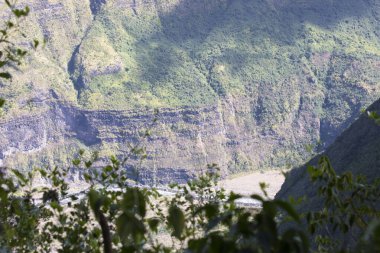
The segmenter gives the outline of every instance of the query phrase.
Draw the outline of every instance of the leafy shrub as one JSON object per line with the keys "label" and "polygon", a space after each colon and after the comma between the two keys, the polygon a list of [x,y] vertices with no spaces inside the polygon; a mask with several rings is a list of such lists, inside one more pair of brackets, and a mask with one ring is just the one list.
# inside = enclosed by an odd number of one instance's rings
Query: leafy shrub
{"label": "leafy shrub", "polygon": [[[56,168],[49,170],[40,169],[24,174],[14,170],[10,173],[2,172],[0,179],[0,217],[0,249],[4,251],[21,252],[214,252],[310,252],[312,248],[322,252],[368,252],[366,247],[371,244],[371,250],[378,249],[379,223],[377,219],[380,214],[375,204],[380,194],[379,184],[375,182],[368,185],[362,177],[355,177],[349,173],[337,176],[327,158],[322,158],[318,167],[309,167],[312,181],[320,184],[319,191],[325,202],[319,211],[307,213],[306,219],[294,209],[292,202],[268,199],[263,183],[263,196],[253,195],[249,197],[261,205],[258,210],[237,205],[236,200],[243,196],[233,193],[228,193],[216,186],[219,179],[216,165],[209,166],[208,173],[184,185],[171,185],[172,196],[161,195],[156,189],[145,188],[128,182],[123,163],[112,157],[109,165],[102,168],[92,168],[95,159],[85,160],[82,152],[73,162],[77,166],[83,166],[85,180],[90,186],[86,192],[78,195],[68,195],[66,179],[69,171]],[[41,189],[32,186],[33,179],[38,173],[49,184]],[[336,238],[329,238],[327,231],[339,231]],[[352,244],[347,244],[344,238],[347,233],[351,235]]]}
{"label": "leafy shrub", "polygon": [[[12,77],[11,73],[8,71],[9,67],[15,67],[21,65],[23,58],[27,55],[28,51],[24,48],[14,43],[15,37],[19,36],[26,37],[26,35],[19,30],[19,23],[22,19],[28,15],[30,10],[28,6],[21,8],[16,8],[16,2],[11,0],[5,0],[5,6],[10,9],[11,14],[9,18],[5,23],[3,27],[0,27],[0,80],[5,79],[11,79]],[[33,48],[37,48],[40,42],[35,39],[31,43]],[[0,98],[0,109],[4,106],[5,102],[4,98]]]}

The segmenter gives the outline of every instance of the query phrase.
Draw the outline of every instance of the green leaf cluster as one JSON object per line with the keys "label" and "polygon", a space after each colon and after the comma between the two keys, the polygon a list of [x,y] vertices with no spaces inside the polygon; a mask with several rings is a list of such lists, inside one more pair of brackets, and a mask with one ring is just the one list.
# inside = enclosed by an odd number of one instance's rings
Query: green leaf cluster
{"label": "green leaf cluster", "polygon": [[[244,196],[228,192],[216,186],[219,178],[217,165],[210,165],[206,173],[184,185],[172,185],[171,189],[175,194],[171,196],[162,195],[155,189],[142,187],[127,181],[119,166],[122,163],[112,156],[110,165],[99,168],[88,166],[87,170],[99,172],[88,173],[90,189],[75,196],[67,194],[67,182],[68,170],[54,169],[38,169],[26,174],[15,170],[0,174],[0,249],[5,251],[24,252],[221,252],[312,252],[376,252],[380,246],[378,239],[380,224],[378,220],[380,212],[376,206],[377,201],[380,196],[380,180],[369,183],[361,176],[353,176],[350,172],[338,176],[326,157],[321,158],[319,165],[308,169],[312,182],[319,184],[319,193],[324,201],[319,211],[302,214],[297,211],[292,201],[276,200],[269,199],[262,183],[263,195],[253,195],[249,198],[258,203],[260,208],[250,208],[239,206],[236,201]],[[33,180],[37,175],[48,182],[49,186],[41,188],[33,187]],[[348,233],[352,242],[348,244],[344,239]],[[337,237],[331,238],[332,233]]]}

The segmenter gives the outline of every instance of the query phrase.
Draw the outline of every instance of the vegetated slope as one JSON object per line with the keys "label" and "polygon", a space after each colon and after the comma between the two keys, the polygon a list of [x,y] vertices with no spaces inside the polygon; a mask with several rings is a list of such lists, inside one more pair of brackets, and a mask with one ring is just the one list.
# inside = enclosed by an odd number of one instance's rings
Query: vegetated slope
{"label": "vegetated slope", "polygon": [[[305,165],[291,171],[287,176],[283,185],[276,198],[282,198],[286,199],[291,196],[295,198],[306,196],[306,200],[299,206],[300,210],[305,211],[311,211],[316,210],[321,207],[321,200],[317,194],[317,186],[312,184],[306,169],[308,165],[316,165],[321,155],[328,156],[334,169],[340,174],[347,171],[351,171],[355,175],[363,174],[370,182],[380,176],[380,150],[378,145],[380,140],[380,126],[377,124],[365,114],[364,114],[356,121],[336,139],[334,143],[322,154],[315,157]],[[380,99],[368,108],[368,111],[380,112]]]}
{"label": "vegetated slope", "polygon": [[[67,64],[72,56],[72,52],[77,44],[81,41],[85,32],[92,22],[92,16],[89,1],[77,1],[73,0],[61,1],[34,0],[30,1],[18,1],[19,5],[24,4],[29,6],[31,10],[29,15],[25,20],[20,23],[20,30],[26,34],[30,40],[34,39],[38,39],[42,47],[35,52],[31,53],[25,63],[14,74],[12,82],[6,82],[2,83],[0,91],[1,96],[6,97],[8,101],[1,112],[2,120],[6,120],[24,115],[28,115],[41,112],[50,108],[46,104],[47,101],[65,100],[71,103],[76,103],[76,92],[67,72]],[[4,1],[0,1],[0,11],[3,23],[8,19]],[[12,37],[12,40],[19,40],[21,45],[24,45],[26,49],[31,49],[24,38]],[[46,39],[46,44],[42,43]]]}
{"label": "vegetated slope", "polygon": [[[216,161],[224,170],[235,171],[273,167],[286,167],[303,162],[307,158],[306,145],[325,147],[359,115],[360,109],[372,103],[380,94],[380,42],[379,38],[380,18],[380,6],[377,0],[316,0],[302,1],[252,0],[176,0],[166,1],[156,0],[54,1],[35,0],[28,2],[32,7],[33,18],[32,35],[48,38],[47,47],[29,60],[32,67],[24,67],[23,71],[12,84],[2,88],[1,93],[9,99],[2,125],[4,130],[2,134],[9,137],[17,129],[29,128],[31,137],[39,128],[35,148],[29,150],[28,139],[21,133],[4,143],[15,143],[10,147],[6,144],[1,146],[4,164],[30,166],[28,161],[35,160],[64,163],[77,147],[102,150],[102,156],[114,152],[118,155],[124,155],[126,143],[136,141],[131,136],[150,124],[147,119],[152,119],[153,108],[163,108],[164,113],[147,144],[151,158],[145,166],[160,171],[194,171]],[[73,127],[82,122],[54,116],[62,111],[61,106],[77,112],[72,115],[83,115],[97,141],[89,142],[78,137]],[[33,114],[46,119],[42,125],[21,116]],[[130,116],[136,119],[129,123]]]}
{"label": "vegetated slope", "polygon": [[109,2],[98,16],[82,45],[76,58],[76,73],[82,82],[79,99],[82,104],[89,107],[134,108],[144,105],[157,107],[202,106],[213,104],[218,100],[231,100],[248,108],[243,118],[250,117],[260,130],[272,133],[283,124],[289,124],[305,106],[312,119],[321,119],[322,137],[325,142],[347,126],[347,120],[364,105],[372,102],[378,93],[379,76],[378,71],[379,42],[378,31],[379,5],[374,1],[254,1],[172,1],[168,2],[152,1],[130,1],[120,0]]}

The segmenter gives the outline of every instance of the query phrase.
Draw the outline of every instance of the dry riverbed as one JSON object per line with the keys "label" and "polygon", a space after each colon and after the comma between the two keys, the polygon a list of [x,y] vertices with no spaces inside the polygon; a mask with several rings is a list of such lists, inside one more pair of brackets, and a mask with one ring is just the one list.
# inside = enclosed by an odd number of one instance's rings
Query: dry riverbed
{"label": "dry riverbed", "polygon": [[[219,182],[219,187],[224,188],[228,192],[232,191],[247,197],[253,194],[258,194],[262,195],[262,192],[260,188],[260,183],[263,182],[270,186],[266,189],[270,198],[274,198],[275,194],[279,191],[285,179],[285,178],[281,171],[276,171],[272,171],[258,172],[254,172],[241,175],[235,175],[231,178],[228,178]],[[77,180],[68,182],[69,186],[68,195],[75,195],[80,198],[84,197],[86,193],[90,186],[83,181]],[[158,192],[165,196],[171,196],[175,195],[176,191],[164,186],[158,188]],[[256,205],[255,201],[248,198],[244,198],[239,201],[241,204],[252,205],[250,204]],[[49,187],[45,183],[39,182],[34,186],[44,187],[42,186]],[[70,201],[70,197],[62,201],[65,202]],[[42,194],[38,194],[37,198],[42,198]]]}
{"label": "dry riverbed", "polygon": [[260,187],[260,183],[263,182],[269,185],[267,190],[269,197],[274,198],[275,194],[279,191],[285,179],[284,175],[279,171],[268,171],[264,172],[254,172],[240,176],[235,177],[221,181],[219,185],[228,191],[233,191],[240,194],[247,196],[254,194],[262,194]]}

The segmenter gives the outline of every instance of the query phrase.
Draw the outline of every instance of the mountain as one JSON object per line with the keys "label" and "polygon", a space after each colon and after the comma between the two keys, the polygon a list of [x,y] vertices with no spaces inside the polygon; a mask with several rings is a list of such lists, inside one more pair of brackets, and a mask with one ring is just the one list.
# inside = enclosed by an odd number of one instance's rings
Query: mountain
{"label": "mountain", "polygon": [[[0,95],[8,101],[0,120],[0,134],[2,138],[0,158],[3,165],[27,169],[34,165],[58,164],[67,165],[78,149],[99,150],[102,158],[114,153],[119,156],[126,155],[127,143],[139,142],[138,132],[153,125],[152,136],[144,141],[149,155],[143,166],[148,182],[153,176],[163,181],[181,180],[202,169],[209,163],[218,163],[225,174],[254,169],[283,168],[303,163],[309,156],[306,145],[322,149],[332,143],[337,136],[359,116],[360,110],[375,101],[380,95],[380,3],[376,0],[169,0],[86,0],[80,1],[32,0],[23,2],[31,6],[31,14],[23,25],[30,37],[47,39],[46,46],[31,55],[11,83],[1,83]],[[154,109],[161,109],[155,123]]]}
{"label": "mountain", "polygon": [[[306,211],[317,210],[321,205],[321,200],[317,194],[317,185],[311,183],[307,169],[307,165],[311,165],[316,166],[321,156],[327,156],[330,160],[332,167],[336,170],[337,174],[341,174],[347,171],[351,171],[355,175],[364,175],[370,182],[380,176],[380,149],[377,147],[380,140],[380,127],[374,120],[369,118],[366,114],[362,114],[348,129],[344,131],[326,151],[310,160],[307,164],[291,171],[287,176],[281,190],[277,193],[276,198],[286,199],[291,196],[295,198],[306,196],[307,199],[297,207],[302,211]],[[368,111],[380,113],[380,99],[369,107]]]}

